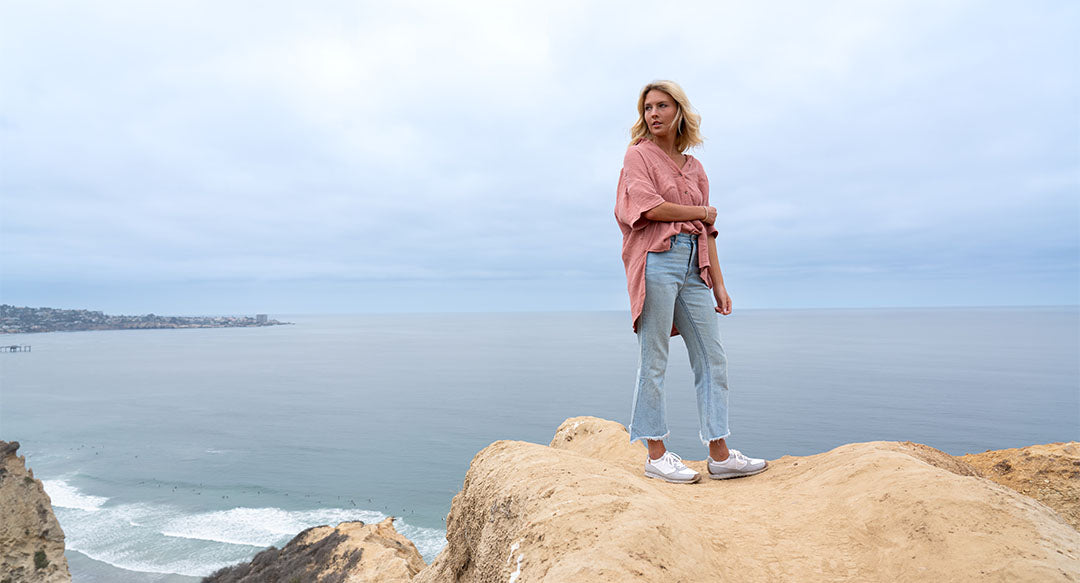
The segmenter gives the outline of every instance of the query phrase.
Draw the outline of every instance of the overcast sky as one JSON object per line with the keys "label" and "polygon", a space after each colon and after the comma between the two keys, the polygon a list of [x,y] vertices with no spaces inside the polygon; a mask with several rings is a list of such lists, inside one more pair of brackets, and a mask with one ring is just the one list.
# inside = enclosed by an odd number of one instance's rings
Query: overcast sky
{"label": "overcast sky", "polygon": [[1077,304],[1080,257],[1080,3],[1073,1],[680,2],[400,2],[36,1],[0,0],[0,217],[3,303],[163,314],[499,310],[628,309],[619,235],[613,216],[614,193],[640,86],[657,77],[679,81],[702,116],[705,146],[695,151],[709,173],[720,233],[719,254],[736,308]]}

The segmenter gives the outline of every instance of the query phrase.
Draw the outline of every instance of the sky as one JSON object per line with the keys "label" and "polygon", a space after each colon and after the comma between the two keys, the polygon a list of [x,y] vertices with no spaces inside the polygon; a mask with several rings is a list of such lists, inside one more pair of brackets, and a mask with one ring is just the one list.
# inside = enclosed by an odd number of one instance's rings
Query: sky
{"label": "sky", "polygon": [[679,81],[703,119],[704,146],[692,151],[708,171],[717,219],[719,256],[735,309],[1046,305],[1080,304],[1080,3],[1073,1],[691,1],[678,3],[582,1],[348,2],[105,0],[99,2],[0,0],[0,304],[94,309],[116,314],[269,314],[628,309],[620,234],[613,216],[614,195],[640,88],[654,78]]}

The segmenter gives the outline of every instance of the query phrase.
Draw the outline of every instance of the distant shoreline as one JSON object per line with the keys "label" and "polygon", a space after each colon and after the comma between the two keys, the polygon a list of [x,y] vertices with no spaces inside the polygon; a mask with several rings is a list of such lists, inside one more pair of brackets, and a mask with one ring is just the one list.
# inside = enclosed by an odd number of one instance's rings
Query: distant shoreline
{"label": "distant shoreline", "polygon": [[13,334],[82,331],[158,329],[226,328],[275,326],[293,324],[268,318],[264,313],[254,316],[162,316],[151,314],[137,316],[107,315],[100,311],[20,307],[4,304],[0,308],[0,334]]}

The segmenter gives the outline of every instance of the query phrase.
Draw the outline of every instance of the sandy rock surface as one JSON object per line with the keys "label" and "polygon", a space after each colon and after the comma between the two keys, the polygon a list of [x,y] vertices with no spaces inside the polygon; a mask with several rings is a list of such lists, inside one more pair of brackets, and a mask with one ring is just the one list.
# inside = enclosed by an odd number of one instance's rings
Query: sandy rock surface
{"label": "sandy rock surface", "polygon": [[[448,518],[448,547],[413,580],[418,583],[459,582],[794,581],[1002,581],[1080,581],[1080,534],[1046,505],[982,478],[969,466],[937,450],[916,444],[881,442],[850,444],[819,455],[774,459],[765,473],[745,478],[678,486],[643,477],[644,447],[630,442],[621,424],[581,416],[562,423],[549,447],[514,441],[497,441],[475,456]],[[705,473],[704,462],[687,462],[692,468]]]}
{"label": "sandy rock surface", "polygon": [[71,578],[64,552],[64,534],[52,511],[51,502],[41,483],[25,465],[25,459],[17,454],[18,442],[0,442],[0,583],[53,583],[70,582]]}
{"label": "sandy rock surface", "polygon": [[1038,500],[1053,509],[1075,528],[1080,530],[1080,442],[1065,442],[1001,450],[991,450],[983,453],[960,456],[959,459],[978,469],[982,476]]}
{"label": "sandy rock surface", "polygon": [[223,569],[202,580],[206,583],[258,583],[275,581],[285,583],[294,581],[298,583],[390,583],[407,582],[426,565],[414,544],[394,529],[392,517],[377,524],[367,525],[362,522],[344,522],[335,527],[325,526],[313,527],[300,533],[281,549],[272,548],[260,553],[249,563]]}

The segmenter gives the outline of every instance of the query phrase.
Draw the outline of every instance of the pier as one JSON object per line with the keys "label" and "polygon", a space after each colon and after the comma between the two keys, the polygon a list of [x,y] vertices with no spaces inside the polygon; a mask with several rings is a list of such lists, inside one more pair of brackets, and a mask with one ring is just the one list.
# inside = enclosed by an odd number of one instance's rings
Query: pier
{"label": "pier", "polygon": [[31,345],[7,345],[5,346],[0,346],[0,352],[31,352]]}

